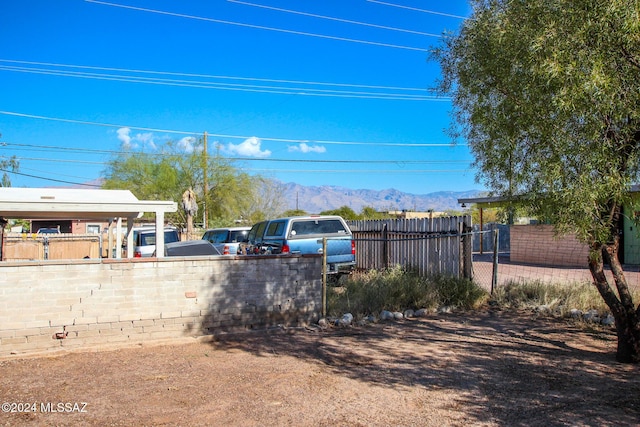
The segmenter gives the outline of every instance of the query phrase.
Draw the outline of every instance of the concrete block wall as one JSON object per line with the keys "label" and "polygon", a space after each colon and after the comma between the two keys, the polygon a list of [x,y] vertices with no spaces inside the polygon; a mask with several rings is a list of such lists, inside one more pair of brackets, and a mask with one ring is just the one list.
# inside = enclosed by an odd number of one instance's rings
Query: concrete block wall
{"label": "concrete block wall", "polygon": [[588,246],[578,241],[574,234],[556,236],[553,225],[512,225],[510,229],[510,242],[511,248],[510,257],[511,261],[525,263],[554,266],[577,267],[586,267],[588,262]]}
{"label": "concrete block wall", "polygon": [[261,328],[278,324],[295,325],[316,321],[321,312],[322,260],[321,256],[259,257],[182,257],[147,260],[89,260],[0,263],[0,357],[67,349],[138,344],[151,341],[208,335],[223,331]]}

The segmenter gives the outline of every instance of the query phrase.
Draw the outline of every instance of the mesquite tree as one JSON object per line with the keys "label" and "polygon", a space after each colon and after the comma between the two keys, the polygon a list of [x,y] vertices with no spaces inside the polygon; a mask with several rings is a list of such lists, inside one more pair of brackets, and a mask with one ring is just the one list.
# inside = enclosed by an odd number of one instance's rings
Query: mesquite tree
{"label": "mesquite tree", "polygon": [[[560,232],[572,231],[591,248],[587,263],[596,286],[615,318],[618,337],[617,359],[622,362],[640,362],[640,307],[634,305],[618,255],[623,207],[634,203],[628,190],[638,181],[640,153],[640,5],[637,1],[606,0],[471,0],[473,14],[455,34],[446,35],[434,54],[444,70],[440,89],[452,97],[454,119],[451,132],[469,144],[479,171],[479,177],[494,193],[515,200],[540,217],[551,220]],[[613,283],[605,276],[605,266],[612,270]]]}
{"label": "mesquite tree", "polygon": [[[252,177],[226,159],[219,156],[203,156],[203,146],[201,142],[196,142],[193,149],[186,151],[177,142],[169,141],[150,152],[135,151],[123,146],[121,151],[110,160],[105,171],[105,182],[102,188],[111,189],[129,189],[138,199],[153,200],[173,200],[181,203],[185,188],[191,188],[200,204],[199,213],[206,210],[207,226],[215,225],[232,225],[237,218],[250,215],[253,201],[258,197],[259,188],[256,184],[260,177]],[[167,219],[175,224],[186,224],[188,220],[188,212],[182,209],[173,214],[167,214]],[[206,199],[204,189],[204,173],[206,169],[208,177]],[[206,159],[206,168],[202,165]]]}

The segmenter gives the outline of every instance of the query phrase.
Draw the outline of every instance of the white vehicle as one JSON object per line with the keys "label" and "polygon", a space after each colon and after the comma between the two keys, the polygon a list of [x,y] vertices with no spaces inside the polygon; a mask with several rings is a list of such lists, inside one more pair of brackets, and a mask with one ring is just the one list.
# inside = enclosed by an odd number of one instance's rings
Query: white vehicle
{"label": "white vehicle", "polygon": [[[132,229],[134,246],[134,257],[153,257],[156,251],[156,230],[154,226],[147,226],[145,227],[135,227]],[[180,241],[177,229],[170,227],[165,227],[164,232],[164,244]]]}

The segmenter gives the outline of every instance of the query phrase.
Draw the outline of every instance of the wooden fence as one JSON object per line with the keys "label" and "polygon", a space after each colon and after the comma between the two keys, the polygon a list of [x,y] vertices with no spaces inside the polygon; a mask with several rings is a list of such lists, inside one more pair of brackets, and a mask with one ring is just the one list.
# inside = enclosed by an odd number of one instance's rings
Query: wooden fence
{"label": "wooden fence", "polygon": [[2,249],[2,261],[40,260],[81,259],[86,257],[91,258],[99,258],[103,255],[103,239],[101,235],[97,234],[71,234],[67,233],[55,234],[13,233],[8,233],[3,236]]}
{"label": "wooden fence", "polygon": [[358,220],[348,222],[356,242],[356,266],[361,269],[382,269],[397,265],[418,270],[422,275],[441,274],[471,278],[471,219],[468,215],[460,217],[445,217],[418,219]]}

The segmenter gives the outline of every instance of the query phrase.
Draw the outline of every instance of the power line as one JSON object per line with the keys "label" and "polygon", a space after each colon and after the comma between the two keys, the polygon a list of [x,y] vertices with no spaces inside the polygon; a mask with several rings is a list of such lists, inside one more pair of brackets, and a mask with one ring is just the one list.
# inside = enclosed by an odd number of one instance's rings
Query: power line
{"label": "power line", "polygon": [[404,169],[398,170],[388,170],[374,169],[370,170],[352,169],[322,169],[324,170],[314,169],[311,170],[307,169],[302,170],[298,169],[263,169],[252,168],[246,169],[253,172],[288,173],[347,173],[351,174],[355,173],[374,174],[393,174],[398,173],[403,174],[407,173],[414,174],[428,173],[426,174],[443,173],[463,173],[472,172],[472,169],[460,169],[438,170],[416,169],[408,170]]}
{"label": "power line", "polygon": [[11,146],[22,147],[25,149],[37,148],[42,149],[37,151],[72,151],[84,153],[111,154],[123,154],[123,151],[90,149],[86,148],[68,147],[54,146],[48,145],[26,144],[6,142],[2,142],[0,145],[0,149]]}
{"label": "power line", "polygon": [[159,10],[132,6],[96,0],[84,0],[87,2],[108,6],[153,13],[164,15],[198,20],[223,24],[239,26],[249,28],[258,29],[319,38],[357,43],[385,47],[400,49],[423,52],[430,52],[429,49],[370,41],[312,33],[258,25],[216,19]]}
{"label": "power line", "polygon": [[107,162],[78,160],[76,159],[45,158],[29,157],[16,156],[16,160],[20,162],[25,161],[36,161],[52,163],[68,163],[77,164],[98,165],[105,165],[109,163]]}
{"label": "power line", "polygon": [[11,174],[22,176],[39,179],[54,182],[62,183],[67,184],[84,186],[100,188],[101,185],[92,184],[75,182],[50,178],[34,175],[17,172],[3,169],[0,169],[0,171]]}
{"label": "power line", "polygon": [[[369,174],[367,173],[378,174],[400,173],[404,174],[408,173],[412,174],[437,173],[466,173],[472,171],[468,169],[462,170],[381,170],[359,170],[355,169],[349,170],[309,170],[281,169],[250,169],[245,170],[256,172],[262,172],[297,173],[301,172],[308,173],[321,173],[325,174],[330,173],[350,173],[348,174],[360,173]],[[99,184],[93,184],[85,182],[80,182],[64,180],[53,178],[49,178],[42,176],[0,169],[0,172],[47,181],[71,185],[91,187],[94,188],[100,188],[103,186]]]}
{"label": "power line", "polygon": [[[294,163],[301,163],[348,164],[387,164],[401,166],[413,164],[450,164],[461,163],[470,164],[471,160],[377,160],[350,160],[344,159],[340,160],[320,159],[293,159],[271,158],[228,157],[223,158],[229,161],[246,162],[257,161],[255,162]],[[111,162],[105,161],[90,161],[71,159],[48,158],[28,157],[16,156],[16,160],[21,161],[37,161],[55,163],[72,163],[94,165],[106,165]],[[163,156],[168,154],[158,154],[158,156]]]}
{"label": "power line", "polygon": [[[21,164],[20,163],[19,170],[22,171],[30,171],[47,174],[53,174],[51,173],[53,172],[44,170],[25,167]],[[94,178],[90,178],[74,175],[64,174],[57,172],[55,172],[55,176],[58,177],[62,176],[63,177],[82,179],[82,180],[89,181],[93,179]]]}
{"label": "power line", "polygon": [[405,29],[374,24],[327,16],[280,8],[237,0],[227,0],[228,2],[240,4],[248,6],[283,12],[305,16],[329,20],[345,23],[370,27],[374,28],[394,31],[407,33],[431,37],[436,37],[440,39],[441,35]]}
{"label": "power line", "polygon": [[0,70],[25,73],[81,78],[97,80],[116,81],[134,83],[140,83],[171,86],[248,92],[293,95],[349,98],[364,99],[397,100],[450,102],[450,98],[444,97],[373,92],[343,91],[312,88],[280,87],[209,82],[168,79],[153,77],[147,77],[92,73],[63,70],[55,70],[24,67],[0,66]]}
{"label": "power line", "polygon": [[437,15],[454,18],[459,19],[469,19],[463,16],[462,16],[445,13],[435,11],[431,10],[423,9],[402,5],[391,3],[375,0],[366,0],[369,2],[383,5],[410,10],[424,13]]}
{"label": "power line", "polygon": [[113,71],[130,73],[150,74],[202,78],[229,80],[249,81],[275,83],[288,84],[296,84],[320,86],[346,87],[353,88],[376,89],[406,91],[413,91],[434,93],[432,90],[421,88],[390,86],[380,85],[371,85],[344,83],[321,82],[279,79],[272,79],[236,76],[217,75],[190,73],[160,71],[107,67],[41,62],[4,59],[0,59],[0,62],[15,63],[20,64],[46,66],[69,68],[97,70],[102,71]]}
{"label": "power line", "polygon": [[[412,164],[440,164],[463,163],[470,163],[472,160],[420,160],[388,159],[384,160],[324,159],[294,159],[272,158],[238,157],[224,157],[225,160],[241,162],[249,161],[266,162],[318,163],[335,163],[358,164],[395,164],[399,165]],[[56,152],[60,151],[65,152],[71,151],[86,154],[107,154],[120,156],[130,154],[138,154],[137,152],[108,150],[102,150],[83,148],[68,147],[45,145],[12,143],[8,142],[3,142],[1,148],[17,147],[18,150],[22,149],[30,151],[45,151]],[[17,157],[18,160],[44,161],[59,162],[72,162],[90,164],[107,164],[108,162],[85,161],[81,160],[41,158],[27,157]],[[144,153],[155,156],[170,156],[176,153]]]}
{"label": "power line", "polygon": [[[309,143],[329,145],[345,145],[366,146],[373,147],[377,146],[400,147],[415,147],[419,148],[434,147],[461,147],[468,144],[456,144],[455,146],[449,143],[401,143],[341,141],[298,139],[292,139],[265,137],[260,137],[259,140],[284,143]],[[5,111],[0,111],[0,115],[7,115],[11,116],[35,119],[55,121],[78,124],[117,128],[126,128],[146,131],[151,132],[159,132],[173,134],[192,135],[198,135],[203,132],[160,129],[118,124],[113,124],[52,117]],[[218,138],[241,139],[246,140],[255,136],[224,135],[222,134],[209,134],[207,135]]]}

